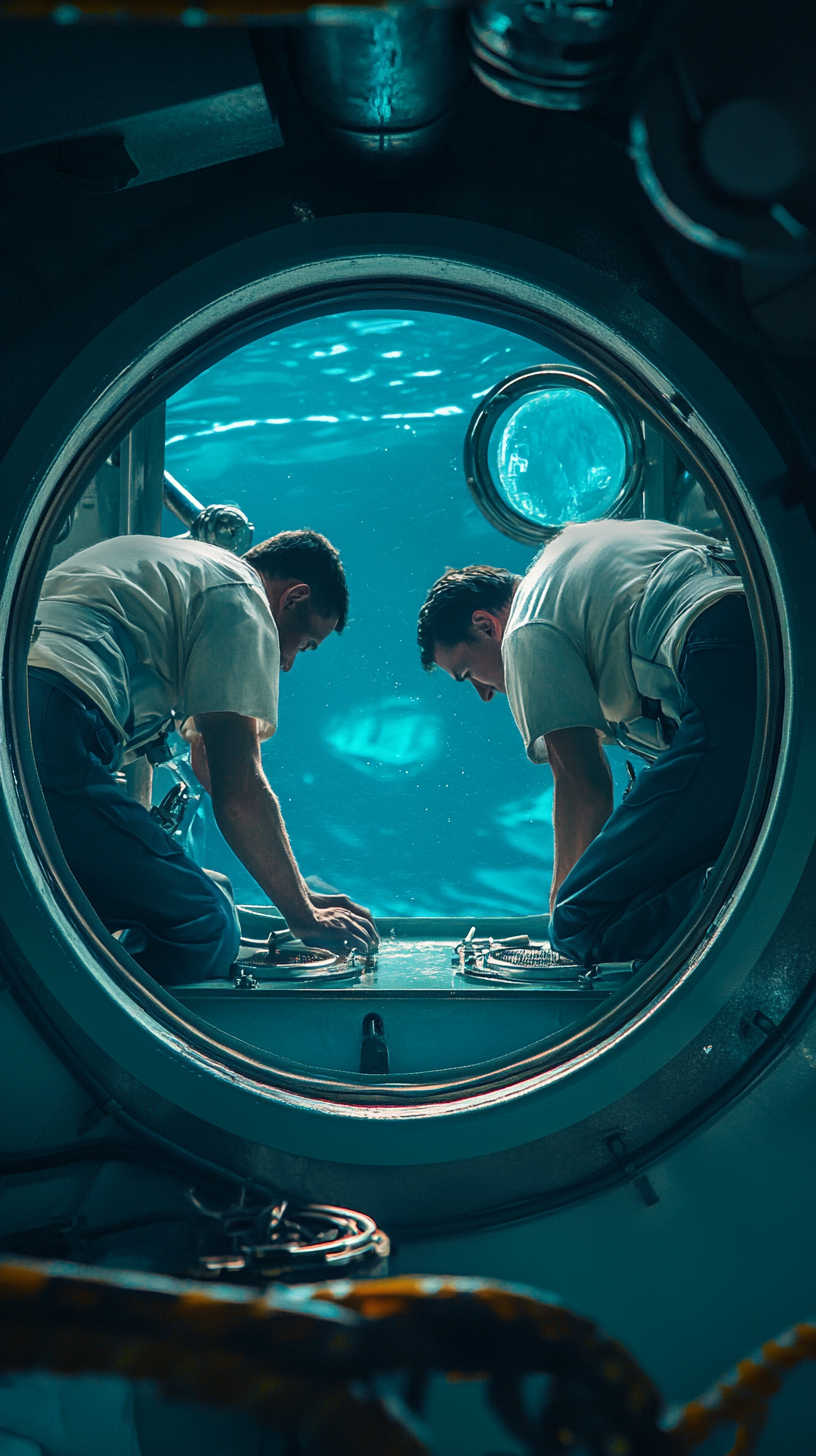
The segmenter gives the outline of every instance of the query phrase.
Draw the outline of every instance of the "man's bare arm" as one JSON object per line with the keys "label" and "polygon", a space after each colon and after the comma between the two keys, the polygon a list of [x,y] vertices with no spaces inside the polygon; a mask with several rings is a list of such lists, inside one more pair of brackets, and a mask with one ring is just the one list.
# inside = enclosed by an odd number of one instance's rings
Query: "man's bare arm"
{"label": "man's bare arm", "polygon": [[129,797],[139,803],[149,811],[151,807],[153,770],[152,766],[145,757],[141,757],[125,767],[124,771],[127,791]]}
{"label": "man's bare arm", "polygon": [[558,730],[545,736],[554,782],[553,820],[555,848],[553,877],[550,898],[550,911],[554,908],[557,893],[566,876],[609,818],[613,807],[612,776],[595,728],[580,727]]}
{"label": "man's bare arm", "polygon": [[213,808],[217,823],[231,848],[284,916],[291,930],[306,940],[335,950],[353,946],[363,949],[376,940],[376,932],[371,922],[343,908],[323,908],[315,906],[294,858],[277,799],[264,775],[255,720],[230,713],[214,713],[198,716],[197,723],[203,739]]}

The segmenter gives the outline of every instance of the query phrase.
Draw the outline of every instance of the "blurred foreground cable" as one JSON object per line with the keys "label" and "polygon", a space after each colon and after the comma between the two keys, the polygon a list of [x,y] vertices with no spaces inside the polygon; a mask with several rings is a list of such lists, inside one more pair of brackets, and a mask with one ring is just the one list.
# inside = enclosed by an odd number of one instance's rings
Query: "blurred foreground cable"
{"label": "blurred foreground cable", "polygon": [[[187,28],[226,25],[246,26],[249,18],[254,25],[287,23],[304,15],[313,4],[313,0],[253,0],[250,7],[242,0],[207,0],[191,7],[188,0],[78,0],[69,4],[60,4],[50,0],[7,0],[0,7],[0,17],[22,21],[50,20],[60,26],[81,23],[112,23],[179,24]],[[383,0],[321,0],[322,4],[338,9],[383,8]]]}
{"label": "blurred foreground cable", "polygon": [[767,1419],[771,1399],[782,1388],[784,1375],[804,1360],[816,1360],[816,1321],[796,1325],[779,1337],[764,1344],[759,1352],[741,1361],[734,1370],[723,1377],[710,1392],[686,1405],[670,1429],[683,1450],[689,1451],[702,1444],[719,1424],[736,1423],[736,1438],[727,1456],[751,1456],[756,1449]]}
{"label": "blurred foreground cable", "polygon": [[[8,1373],[35,1370],[64,1374],[96,1373],[157,1382],[166,1396],[243,1409],[282,1434],[302,1456],[420,1456],[426,1449],[415,1431],[434,1373],[484,1381],[487,1398],[499,1419],[532,1456],[583,1448],[594,1456],[662,1456],[680,1449],[659,1426],[661,1396],[626,1350],[585,1319],[524,1289],[474,1279],[422,1277],[270,1288],[263,1292],[76,1265],[17,1260],[0,1263],[0,1369]],[[544,1394],[532,1403],[523,1385],[525,1375],[547,1374]]]}
{"label": "blurred foreground cable", "polygon": [[[731,1421],[738,1428],[731,1456],[750,1456],[760,1438],[772,1396],[781,1388],[784,1373],[806,1359],[816,1359],[816,1325],[802,1323],[742,1363],[708,1395],[687,1405],[665,1428],[659,1392],[624,1348],[589,1321],[531,1290],[476,1279],[420,1276],[255,1289],[187,1282],[137,1272],[111,1272],[74,1264],[13,1259],[0,1263],[0,1371],[48,1371],[64,1375],[96,1373],[157,1382],[166,1396],[245,1410],[283,1435],[302,1456],[423,1456],[427,1449],[417,1433],[433,1375],[482,1381],[487,1401],[504,1427],[530,1456],[553,1456],[576,1448],[597,1456],[678,1456],[701,1445],[718,1426]],[[533,1400],[525,1376],[547,1375],[544,1392]]]}

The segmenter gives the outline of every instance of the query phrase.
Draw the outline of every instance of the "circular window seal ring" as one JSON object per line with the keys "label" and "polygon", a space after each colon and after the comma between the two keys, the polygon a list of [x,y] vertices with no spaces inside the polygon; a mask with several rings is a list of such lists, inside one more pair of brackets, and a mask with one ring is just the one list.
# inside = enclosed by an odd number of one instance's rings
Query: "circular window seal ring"
{"label": "circular window seal ring", "polygon": [[322,304],[322,307],[325,307],[325,304]]}
{"label": "circular window seal ring", "polygon": [[[664,413],[661,409],[660,417],[665,428],[671,428],[672,410],[676,415],[678,419],[688,424],[690,418],[694,424],[694,413],[691,406],[687,406],[684,399],[674,390],[667,390],[665,394],[664,403],[668,403],[668,408]],[[403,293],[407,292],[405,284],[405,275],[397,270],[400,275],[392,280],[389,292],[393,293],[397,291]],[[425,224],[432,224],[434,220],[425,219],[422,225],[422,246],[414,251],[421,252],[426,259],[428,255],[427,244],[428,229]],[[557,333],[557,322],[551,317],[547,317],[546,325],[539,322],[539,328],[545,328],[549,337]],[[501,307],[506,321],[513,310],[509,307],[510,301],[505,296],[499,305],[494,299],[494,308]],[[581,337],[579,333],[567,328],[563,331],[570,334],[573,339],[576,353],[580,352]],[[555,255],[553,250],[542,248],[537,245],[534,250],[538,253],[564,261],[564,255]],[[471,308],[460,304],[465,291],[459,285],[456,289],[456,295],[460,302],[459,311],[471,313]],[[433,291],[426,280],[421,284],[419,292],[426,299]],[[591,270],[588,270],[581,265],[575,264],[573,260],[565,260],[568,266],[579,270],[585,274],[591,274]],[[472,256],[473,230],[469,228],[464,230],[467,234],[470,256]],[[366,233],[369,240],[372,235],[372,226],[370,218],[366,224]],[[563,301],[563,295],[556,290],[554,294],[551,283],[548,289],[551,295],[557,297]],[[335,286],[329,290],[333,299],[337,299],[339,290]],[[480,289],[477,294],[483,305],[486,296],[485,291]],[[514,245],[518,249],[520,240],[510,238],[510,251]],[[548,291],[542,283],[536,283],[537,291]],[[489,265],[496,269],[496,259],[495,254],[489,261]],[[506,250],[508,235],[496,235],[504,239],[503,246]],[[507,282],[508,276],[504,267],[500,275]],[[494,236],[494,230],[490,229],[478,230]],[[450,256],[447,245],[443,250],[447,261]],[[631,304],[631,296],[625,290],[621,290],[626,296],[627,301]],[[317,306],[312,305],[315,311],[322,311],[323,305]],[[256,321],[255,327],[262,331],[266,331],[266,326],[259,327]],[[141,408],[137,407],[136,414],[142,411],[145,406],[143,401]],[[420,297],[416,296],[413,300],[416,304],[420,304]],[[415,1098],[417,1090],[415,1086],[410,1090]],[[227,352],[236,345],[232,343],[223,352]],[[598,317],[596,313],[592,323],[597,323]],[[411,219],[411,223],[417,223],[418,219]],[[604,280],[604,286],[608,287],[608,280]],[[596,352],[595,345],[593,347],[593,356]],[[648,345],[648,337],[643,341]],[[387,220],[393,224],[394,219]],[[519,332],[525,332],[522,327]],[[625,368],[619,372],[625,373]],[[682,378],[682,368],[679,372]],[[709,361],[704,361],[707,366]],[[515,275],[516,281],[519,275]],[[198,372],[194,368],[192,372]],[[648,357],[648,347],[646,353]]]}
{"label": "circular window seal ring", "polygon": [[500,418],[512,405],[545,389],[557,387],[583,391],[603,407],[616,421],[624,443],[625,459],[623,477],[614,502],[603,514],[603,519],[616,519],[627,512],[640,486],[645,452],[643,428],[630,408],[587,370],[558,364],[543,364],[513,373],[494,386],[478,404],[466,431],[464,449],[464,467],[467,486],[478,509],[494,528],[506,536],[525,544],[541,546],[554,539],[564,525],[547,525],[524,516],[513,508],[502,496],[490,470],[489,453],[493,432]]}
{"label": "circular window seal ring", "polygon": [[[17,758],[24,771],[18,776],[27,796],[29,834],[38,845],[40,862],[53,887],[69,891],[64,900],[79,934],[91,933],[91,951],[107,966],[118,985],[141,1004],[171,1035],[182,1035],[209,1059],[215,1050],[226,1067],[268,1086],[282,1087],[295,1097],[311,1094],[327,1103],[390,1107],[448,1105],[453,1098],[472,1097],[489,1090],[519,1089],[543,1067],[559,1067],[592,1048],[598,1039],[654,1000],[651,962],[588,1028],[579,1022],[568,1038],[558,1034],[524,1050],[522,1057],[485,1062],[477,1074],[460,1075],[458,1069],[430,1078],[425,1072],[379,1079],[375,1090],[366,1079],[350,1074],[336,1075],[279,1058],[271,1065],[256,1049],[220,1030],[215,1038],[211,1025],[174,1001],[171,988],[161,988],[116,946],[87,902],[66,865],[40,793],[27,736],[16,736]],[[734,865],[721,865],[696,916],[704,935],[698,939],[696,962],[720,924],[723,881],[734,878]],[[147,406],[128,397],[123,410],[111,415],[102,443],[90,442],[96,464],[107,457],[112,444],[154,401],[155,376],[149,377]],[[695,934],[687,926],[667,943],[660,957],[663,967],[670,958],[681,964],[687,942]],[[73,499],[95,467],[79,454],[71,471],[79,483],[64,482],[62,496]],[[444,289],[433,301],[469,314],[471,301]],[[328,290],[316,301],[309,297],[305,305],[310,314],[337,306],[337,290]],[[262,319],[241,320],[235,327],[254,336],[268,331],[269,315],[265,309]],[[728,498],[727,482],[714,476],[711,460],[705,473],[720,504]],[[385,292],[391,300],[404,289],[398,277]],[[417,307],[427,299],[428,289],[422,286],[411,302]],[[753,754],[757,762],[766,755],[760,743]],[[52,508],[52,523],[62,515],[62,508]],[[732,835],[735,850],[743,836],[741,832]],[[359,304],[359,295],[353,294],[343,302]],[[490,311],[484,295],[479,296],[483,312]],[[297,317],[302,317],[303,300],[296,303]],[[704,462],[692,456],[699,474]],[[548,323],[544,327],[549,337],[556,332]],[[281,327],[290,321],[288,306]],[[232,336],[228,353],[238,346]],[[629,381],[629,389],[637,390],[637,381]],[[566,346],[574,341],[564,332]],[[506,325],[507,306],[501,311]],[[532,319],[519,319],[531,327]]]}

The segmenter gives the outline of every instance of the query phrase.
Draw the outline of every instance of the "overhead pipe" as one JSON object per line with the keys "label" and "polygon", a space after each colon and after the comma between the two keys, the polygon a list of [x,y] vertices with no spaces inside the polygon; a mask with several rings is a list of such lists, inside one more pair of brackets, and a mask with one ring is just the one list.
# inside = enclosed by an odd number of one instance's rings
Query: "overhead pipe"
{"label": "overhead pipe", "polygon": [[443,132],[457,92],[467,70],[458,6],[417,1],[404,0],[381,8],[347,9],[324,4],[313,7],[293,35],[293,63],[295,77],[303,99],[324,121],[337,140],[361,158],[393,160],[416,158],[430,151]]}
{"label": "overhead pipe", "polygon": [[481,82],[502,98],[540,108],[571,111],[587,109],[597,103],[609,85],[620,79],[629,64],[647,0],[481,0],[469,7],[468,22],[472,69]]}

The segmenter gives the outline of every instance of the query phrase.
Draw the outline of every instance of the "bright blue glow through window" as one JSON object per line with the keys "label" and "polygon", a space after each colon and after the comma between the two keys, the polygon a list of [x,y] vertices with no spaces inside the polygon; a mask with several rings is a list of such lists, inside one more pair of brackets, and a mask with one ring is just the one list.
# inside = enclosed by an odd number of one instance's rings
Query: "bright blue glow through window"
{"label": "bright blue glow through window", "polygon": [[586,521],[606,515],[618,498],[626,471],[626,449],[622,431],[612,414],[600,401],[581,389],[562,387],[545,389],[528,396],[511,406],[495,425],[490,443],[492,474],[499,491],[513,511],[538,524],[555,527],[570,521]]}
{"label": "bright blue glow through window", "polygon": [[[315,888],[329,883],[383,915],[527,914],[546,910],[552,862],[551,770],[530,764],[504,698],[485,706],[469,686],[456,686],[440,672],[423,673],[416,644],[416,616],[430,584],[449,566],[485,561],[523,574],[535,552],[495,532],[470,499],[462,466],[464,433],[477,401],[508,373],[563,357],[531,341],[486,323],[436,313],[359,311],[300,322],[238,350],[195,379],[168,402],[166,468],[202,501],[238,504],[254,523],[256,543],[281,530],[307,526],[323,532],[339,548],[347,572],[351,599],[350,624],[282,677],[277,735],[263,747],[264,767],[279,798],[300,866]],[[201,862],[231,875],[239,901],[260,904],[263,895],[221,839],[208,806]],[[178,522],[165,514],[164,533],[177,534]]]}

